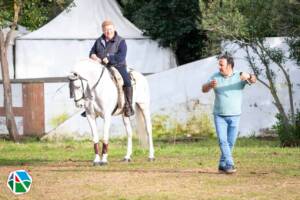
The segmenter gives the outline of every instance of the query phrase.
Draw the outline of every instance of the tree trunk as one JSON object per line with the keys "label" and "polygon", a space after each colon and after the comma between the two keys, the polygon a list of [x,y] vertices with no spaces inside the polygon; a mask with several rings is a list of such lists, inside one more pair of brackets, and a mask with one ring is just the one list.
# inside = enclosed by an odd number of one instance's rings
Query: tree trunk
{"label": "tree trunk", "polygon": [[284,125],[286,129],[287,130],[289,126],[289,121],[288,116],[285,111],[281,102],[278,96],[277,91],[276,85],[274,84],[273,79],[271,74],[271,70],[265,54],[261,48],[260,51],[262,52],[259,52],[257,48],[258,46],[257,44],[256,46],[252,46],[252,48],[259,57],[262,63],[265,67],[266,71],[265,70],[265,74],[269,83],[269,89],[272,95],[275,102],[275,105],[278,110],[280,114],[283,118]]}
{"label": "tree trunk", "polygon": [[[270,90],[270,86],[264,81],[260,78],[260,73],[259,73],[255,64],[250,55],[249,48],[250,47],[246,45],[245,48],[245,50],[247,54],[246,58],[250,66],[250,67],[255,75],[258,81],[263,84],[267,89],[268,87],[268,90]],[[243,48],[242,46],[239,47]]]}
{"label": "tree trunk", "polygon": [[9,70],[7,56],[7,49],[5,46],[4,35],[2,30],[0,28],[0,58],[2,74],[3,85],[4,93],[4,104],[6,116],[6,124],[10,137],[13,141],[18,142],[20,138],[17,128],[13,112],[12,105],[12,96],[10,80],[9,75]]}
{"label": "tree trunk", "polygon": [[277,64],[277,65],[281,70],[283,73],[287,83],[288,87],[289,100],[290,108],[292,122],[295,126],[295,112],[293,96],[293,85],[290,79],[290,77],[287,71],[283,65],[282,64],[282,63],[275,61],[277,60],[272,59],[272,56],[268,50],[264,45],[262,42],[261,44],[259,44],[261,49],[270,57],[273,62]]}

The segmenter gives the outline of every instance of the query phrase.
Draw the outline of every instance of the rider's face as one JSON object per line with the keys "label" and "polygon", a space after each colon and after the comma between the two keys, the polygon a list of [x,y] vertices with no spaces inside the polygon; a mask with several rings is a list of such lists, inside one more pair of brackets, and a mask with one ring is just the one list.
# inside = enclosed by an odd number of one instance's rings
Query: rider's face
{"label": "rider's face", "polygon": [[106,39],[110,40],[114,37],[115,33],[115,29],[114,25],[107,25],[102,28],[102,29]]}

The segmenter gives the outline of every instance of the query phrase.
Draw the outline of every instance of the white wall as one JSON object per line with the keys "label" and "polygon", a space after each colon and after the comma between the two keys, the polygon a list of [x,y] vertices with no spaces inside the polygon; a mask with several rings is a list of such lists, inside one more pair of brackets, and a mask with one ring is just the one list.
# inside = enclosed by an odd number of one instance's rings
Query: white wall
{"label": "white wall", "polygon": [[[201,92],[201,87],[208,79],[212,74],[218,70],[218,65],[216,57],[210,57],[159,73],[148,76],[147,78],[149,82],[151,94],[151,107],[152,115],[157,114],[166,114],[183,122],[188,115],[194,112],[203,112],[211,114],[213,105],[214,96],[213,92],[205,94]],[[245,87],[240,128],[240,136],[250,136],[254,134],[260,134],[261,130],[272,127],[276,121],[275,115],[278,111],[274,105],[272,96],[265,86],[258,82],[257,84]],[[58,132],[61,130],[68,130],[90,133],[87,122],[84,118],[80,117],[79,113],[56,130]],[[241,50],[235,45],[230,45],[226,48],[232,52],[235,59],[235,71],[251,72],[245,57],[245,52]],[[294,102],[299,109],[300,92],[299,88],[300,78],[300,69],[292,61],[288,61],[285,65],[289,67],[289,72],[292,80],[296,83],[294,86]],[[280,97],[285,107],[288,107],[288,102],[287,87],[282,78],[282,74],[278,73],[277,84],[279,91]],[[116,117],[113,122],[113,126],[111,132],[112,135],[125,135],[120,118]],[[282,38],[272,38],[267,41],[274,47],[279,47],[286,51],[288,46],[284,46]],[[71,104],[67,106],[70,110],[73,105],[72,101],[65,99]],[[198,108],[193,107],[196,102]],[[64,95],[67,95],[67,91],[64,91]],[[48,116],[51,113],[46,112]],[[101,131],[101,124],[99,128]]]}
{"label": "white wall", "polygon": [[[183,122],[189,114],[196,112],[201,112],[211,114],[212,110],[214,96],[213,92],[205,94],[201,92],[201,86],[208,80],[209,76],[218,70],[218,65],[216,57],[210,57],[156,74],[151,75],[147,77],[150,87],[152,115],[157,114],[166,114]],[[45,122],[46,126],[45,130],[48,135],[63,135],[82,136],[90,138],[90,130],[87,120],[79,115],[83,110],[76,109],[73,100],[69,99],[69,94],[68,83],[46,83],[44,88],[45,90]],[[240,136],[250,136],[255,133],[258,134],[263,129],[272,127],[276,120],[275,115],[277,111],[273,103],[273,99],[269,92],[260,82],[251,86],[246,86],[244,91],[243,112],[241,117]],[[289,61],[285,65],[289,67],[289,72],[294,83],[294,102],[299,109],[300,97],[299,87],[300,83],[300,69],[293,62]],[[235,70],[250,72],[247,61],[244,58],[245,52],[238,50],[236,45],[226,47],[234,52],[235,64]],[[126,135],[120,117],[114,117],[111,130],[111,136]],[[282,81],[282,74],[278,73],[277,87],[279,85],[279,94],[286,108],[288,105],[288,96],[286,91],[287,87]],[[53,126],[53,119],[63,115],[68,115],[70,118],[58,127]],[[269,41],[271,45],[285,49],[287,48],[282,43],[282,39],[274,38]],[[101,119],[99,119],[99,130],[102,134],[102,128]],[[0,94],[0,103],[2,101]]]}
{"label": "white wall", "polygon": [[[23,107],[22,92],[22,85],[20,84],[11,84],[12,90],[12,106],[15,107]],[[24,131],[23,130],[23,117],[21,116],[16,116],[15,119],[18,131],[20,135],[23,135]],[[8,131],[6,127],[6,118],[3,116],[1,116],[0,119],[0,134],[8,134]],[[4,99],[3,84],[0,84],[0,107],[4,107]]]}

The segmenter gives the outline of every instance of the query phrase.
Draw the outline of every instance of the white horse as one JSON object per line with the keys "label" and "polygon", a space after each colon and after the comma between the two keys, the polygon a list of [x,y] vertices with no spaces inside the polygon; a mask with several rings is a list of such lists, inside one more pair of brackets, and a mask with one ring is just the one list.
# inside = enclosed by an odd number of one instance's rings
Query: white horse
{"label": "white horse", "polygon": [[[70,85],[70,97],[74,99],[76,106],[80,108],[84,107],[86,111],[86,116],[90,126],[94,144],[95,158],[93,162],[96,165],[104,165],[108,163],[108,154],[109,132],[112,114],[118,102],[118,92],[117,87],[111,77],[107,68],[99,63],[90,59],[78,61],[74,67],[69,77]],[[148,82],[142,74],[135,72],[135,78],[136,84],[134,85],[133,100],[133,108],[135,109],[137,124],[137,132],[139,136],[147,139],[149,150],[149,161],[154,161],[154,150],[152,136],[152,127],[149,106],[150,102]],[[124,158],[124,161],[129,162],[131,161],[132,149],[132,130],[129,117],[125,117],[122,113],[123,120],[127,134],[127,152]],[[103,136],[102,156],[99,155],[99,135],[97,131],[96,122],[97,115],[104,119]]]}

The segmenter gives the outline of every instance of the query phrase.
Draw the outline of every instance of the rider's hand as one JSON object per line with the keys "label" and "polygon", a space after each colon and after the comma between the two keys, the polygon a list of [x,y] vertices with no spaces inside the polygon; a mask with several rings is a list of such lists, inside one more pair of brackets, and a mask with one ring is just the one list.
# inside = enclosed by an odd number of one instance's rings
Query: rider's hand
{"label": "rider's hand", "polygon": [[92,54],[90,57],[91,59],[100,63],[101,63],[101,59],[99,57],[98,58],[96,54]]}
{"label": "rider's hand", "polygon": [[105,58],[104,57],[102,61],[104,64],[108,64],[109,62],[108,58],[106,57]]}

